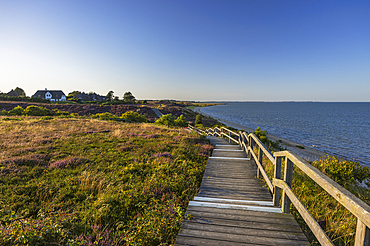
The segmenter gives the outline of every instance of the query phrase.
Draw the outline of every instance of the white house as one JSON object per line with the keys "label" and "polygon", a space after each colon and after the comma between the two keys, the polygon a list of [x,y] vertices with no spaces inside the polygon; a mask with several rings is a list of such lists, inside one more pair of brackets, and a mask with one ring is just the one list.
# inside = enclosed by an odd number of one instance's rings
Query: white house
{"label": "white house", "polygon": [[46,90],[39,90],[32,96],[35,97],[40,97],[44,99],[47,99],[51,101],[66,101],[66,97],[62,90],[50,90],[44,89]]}

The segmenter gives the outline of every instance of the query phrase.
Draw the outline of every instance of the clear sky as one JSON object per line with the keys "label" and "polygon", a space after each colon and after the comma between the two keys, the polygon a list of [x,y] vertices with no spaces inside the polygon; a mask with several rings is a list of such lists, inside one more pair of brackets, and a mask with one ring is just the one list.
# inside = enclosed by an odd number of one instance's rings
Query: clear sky
{"label": "clear sky", "polygon": [[111,89],[121,98],[124,92],[130,91],[139,99],[217,100],[306,101],[370,101],[370,1],[308,0],[278,0],[119,0],[52,0],[38,1],[0,0],[0,91],[6,92],[18,86],[24,89],[29,96],[43,88],[63,90],[66,94],[74,90],[93,91],[105,95]]}

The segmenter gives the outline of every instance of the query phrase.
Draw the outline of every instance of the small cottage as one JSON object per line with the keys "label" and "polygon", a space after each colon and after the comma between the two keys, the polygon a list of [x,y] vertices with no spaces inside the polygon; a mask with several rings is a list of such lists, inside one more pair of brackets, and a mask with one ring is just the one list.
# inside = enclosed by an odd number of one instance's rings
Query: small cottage
{"label": "small cottage", "polygon": [[39,97],[45,99],[47,99],[51,101],[66,101],[66,97],[62,90],[50,90],[44,89],[46,90],[39,90],[31,97]]}
{"label": "small cottage", "polygon": [[11,91],[4,95],[14,97],[19,97],[19,94],[15,91],[12,89]]}

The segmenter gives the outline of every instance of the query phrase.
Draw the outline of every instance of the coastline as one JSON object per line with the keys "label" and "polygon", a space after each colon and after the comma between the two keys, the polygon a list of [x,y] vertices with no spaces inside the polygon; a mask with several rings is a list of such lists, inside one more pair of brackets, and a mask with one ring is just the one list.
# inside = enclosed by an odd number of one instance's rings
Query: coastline
{"label": "coastline", "polygon": [[[280,146],[289,150],[308,161],[312,161],[320,159],[326,156],[326,153],[322,151],[313,148],[299,143],[293,142],[293,141],[270,134],[267,134],[267,137],[272,140],[280,143]],[[237,123],[215,117],[204,113],[200,111],[201,107],[198,107],[193,109],[193,111],[199,114],[201,114],[205,116],[210,117],[230,127],[232,127],[239,130],[243,130],[247,132],[252,132],[255,130],[251,128]],[[302,146],[305,148],[304,149],[296,147],[298,146]]]}

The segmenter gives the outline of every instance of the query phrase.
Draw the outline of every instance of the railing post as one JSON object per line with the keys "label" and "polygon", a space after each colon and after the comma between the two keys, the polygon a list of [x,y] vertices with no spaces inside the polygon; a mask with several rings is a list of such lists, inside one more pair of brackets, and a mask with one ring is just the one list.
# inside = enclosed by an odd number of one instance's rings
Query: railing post
{"label": "railing post", "polygon": [[[258,149],[258,160],[261,165],[262,165],[263,153],[263,152],[260,146]],[[257,178],[261,177],[260,176],[260,170],[261,169],[257,168]]]}
{"label": "railing post", "polygon": [[229,130],[229,143],[231,143],[231,132]]}
{"label": "railing post", "polygon": [[248,154],[248,158],[252,159],[252,156],[251,151],[253,151],[253,138],[251,137],[249,137],[249,142],[250,152]]}
{"label": "railing post", "polygon": [[[282,157],[277,157],[276,156],[275,161],[274,178],[277,179],[281,179],[281,169]],[[273,205],[275,206],[279,206],[280,198],[280,188],[276,186],[274,186],[273,195]]]}
{"label": "railing post", "polygon": [[[291,189],[292,185],[293,167],[293,162],[291,162],[286,156],[286,160],[284,172],[284,180],[288,185]],[[290,213],[290,204],[291,202],[287,195],[286,195],[284,191],[283,190],[282,205],[282,212],[285,213]]]}
{"label": "railing post", "polygon": [[355,246],[370,246],[370,231],[368,227],[364,224],[362,222],[358,217],[357,219],[357,223],[355,241]]}

